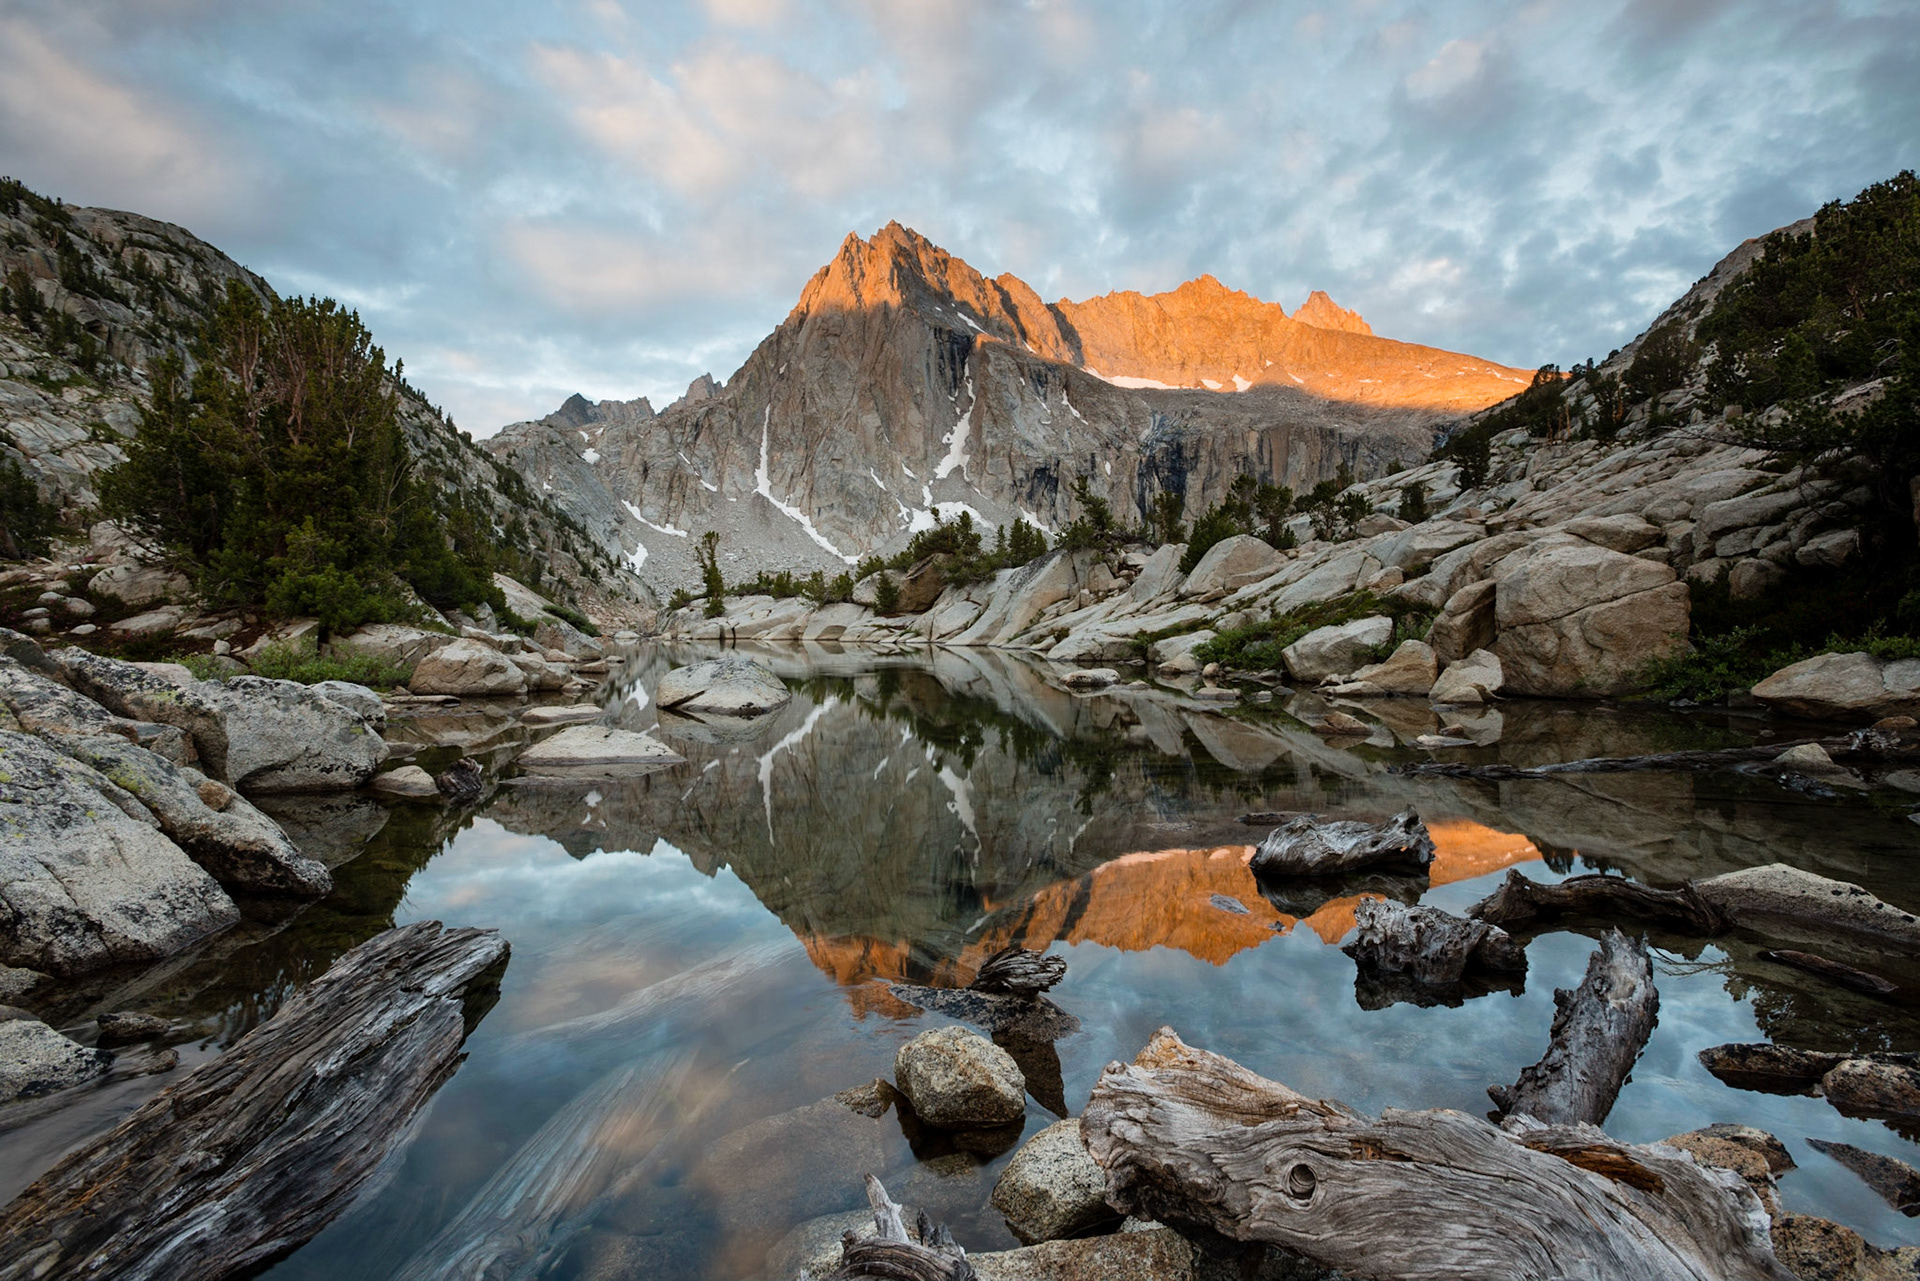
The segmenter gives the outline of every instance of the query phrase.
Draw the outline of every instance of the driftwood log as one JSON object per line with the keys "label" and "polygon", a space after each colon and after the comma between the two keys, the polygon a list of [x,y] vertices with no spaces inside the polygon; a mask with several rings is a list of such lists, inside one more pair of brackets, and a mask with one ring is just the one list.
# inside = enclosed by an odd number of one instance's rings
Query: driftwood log
{"label": "driftwood log", "polygon": [[1525,951],[1503,928],[1485,921],[1466,919],[1427,905],[1410,907],[1382,900],[1364,899],[1356,907],[1357,932],[1341,948],[1362,967],[1390,974],[1405,974],[1422,983],[1438,985],[1459,983],[1471,966],[1501,972],[1524,972],[1527,964]]}
{"label": "driftwood log", "polygon": [[349,1206],[361,1185],[410,1131],[421,1108],[455,1069],[466,1034],[490,1002],[508,947],[496,932],[423,922],[387,931],[347,952],[327,972],[222,1055],[153,1098],[112,1131],[76,1150],[0,1212],[0,1280],[82,1275],[96,1281],[142,1278],[213,1281],[251,1271],[305,1242]]}
{"label": "driftwood log", "polygon": [[866,1189],[876,1225],[875,1235],[863,1238],[850,1231],[842,1238],[842,1263],[822,1281],[977,1281],[977,1274],[945,1225],[933,1225],[924,1210],[919,1213],[913,1230],[906,1225],[904,1208],[891,1200],[878,1178],[866,1175]]}
{"label": "driftwood log", "polygon": [[1409,809],[1381,824],[1349,820],[1325,821],[1303,814],[1268,834],[1250,860],[1251,871],[1260,876],[1310,876],[1333,875],[1381,866],[1423,872],[1430,866],[1434,853],[1434,842],[1415,811]]}
{"label": "driftwood log", "polygon": [[1278,1244],[1357,1277],[1420,1281],[1515,1281],[1573,1277],[1604,1281],[1787,1281],[1792,1276],[1772,1256],[1765,1213],[1752,1191],[1733,1173],[1703,1167],[1671,1148],[1620,1144],[1591,1126],[1543,1127],[1516,1120],[1513,1133],[1456,1111],[1386,1111],[1377,1120],[1333,1101],[1315,1101],[1218,1055],[1189,1047],[1163,1028],[1132,1065],[1110,1064],[1094,1089],[1082,1123],[1088,1151],[1106,1173],[1107,1199],[1119,1211],[1173,1225],[1206,1228],[1237,1240]]}
{"label": "driftwood log", "polygon": [[1644,941],[1630,940],[1617,930],[1607,932],[1590,958],[1582,983],[1576,990],[1557,989],[1555,995],[1556,1010],[1547,1051],[1538,1062],[1523,1069],[1513,1087],[1489,1087],[1499,1117],[1528,1116],[1548,1126],[1603,1123],[1628,1074],[1646,1044],[1657,1021],[1658,995]]}
{"label": "driftwood log", "polygon": [[1033,999],[1055,986],[1066,976],[1067,962],[1063,957],[1050,956],[1016,945],[1004,947],[984,961],[969,987],[975,991]]}
{"label": "driftwood log", "polygon": [[1775,949],[1760,953],[1762,958],[1816,975],[1857,992],[1878,997],[1890,997],[1899,993],[1898,985],[1883,977],[1815,954],[1789,949]]}
{"label": "driftwood log", "polygon": [[1678,890],[1663,890],[1639,884],[1623,877],[1595,874],[1577,876],[1552,884],[1532,880],[1516,869],[1510,869],[1500,888],[1468,909],[1468,916],[1510,929],[1567,915],[1619,917],[1654,920],[1710,937],[1726,932],[1734,924],[1728,915],[1702,896],[1691,881]]}
{"label": "driftwood log", "polygon": [[1556,775],[1656,771],[1701,771],[1772,762],[1790,748],[1811,744],[1821,746],[1835,761],[1854,757],[1876,761],[1903,761],[1920,757],[1920,752],[1903,746],[1898,734],[1864,728],[1843,736],[1793,740],[1742,748],[1650,754],[1641,756],[1588,758],[1529,767],[1500,764],[1473,765],[1453,762],[1414,762],[1396,767],[1393,772],[1409,775],[1500,781],[1513,781],[1550,778]]}

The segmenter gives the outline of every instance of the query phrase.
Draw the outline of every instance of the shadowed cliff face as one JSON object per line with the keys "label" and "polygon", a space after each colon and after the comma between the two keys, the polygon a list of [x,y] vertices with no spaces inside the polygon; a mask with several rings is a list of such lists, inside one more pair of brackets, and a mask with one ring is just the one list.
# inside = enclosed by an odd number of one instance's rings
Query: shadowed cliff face
{"label": "shadowed cliff face", "polygon": [[1243,469],[1301,490],[1347,466],[1368,476],[1424,458],[1435,422],[1502,400],[1527,384],[1528,372],[1373,336],[1360,318],[1316,294],[1297,317],[1204,276],[1164,295],[1117,293],[1079,303],[1047,304],[1015,276],[987,277],[896,223],[867,240],[853,235],[804,288],[797,306],[718,392],[691,397],[652,418],[607,407],[586,427],[549,419],[506,428],[489,446],[658,587],[693,581],[692,541],[708,528],[720,530],[729,577],[750,578],[757,569],[839,569],[859,555],[900,546],[911,531],[965,507],[993,526],[1022,516],[1054,530],[1080,515],[1068,495],[1073,480],[1085,476],[1122,521],[1138,523],[1158,492],[1182,493],[1191,512],[1218,500]]}

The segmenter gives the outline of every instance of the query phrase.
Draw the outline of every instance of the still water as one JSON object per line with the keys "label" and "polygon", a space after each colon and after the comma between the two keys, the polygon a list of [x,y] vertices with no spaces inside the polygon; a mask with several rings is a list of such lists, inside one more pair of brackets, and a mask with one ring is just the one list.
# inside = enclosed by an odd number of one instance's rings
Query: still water
{"label": "still water", "polygon": [[[1509,1083],[1545,1049],[1554,987],[1577,985],[1593,942],[1575,931],[1534,938],[1524,985],[1424,1008],[1360,984],[1338,944],[1360,893],[1387,892],[1460,912],[1513,868],[1544,881],[1602,868],[1660,885],[1778,860],[1858,883],[1900,906],[1920,906],[1920,831],[1895,792],[1808,797],[1756,776],[1631,774],[1495,784],[1395,775],[1392,766],[1432,755],[1404,745],[1438,724],[1412,699],[1376,704],[1384,723],[1366,745],[1340,749],[1304,731],[1294,698],[1223,714],[1161,687],[1069,696],[1018,659],[963,651],[888,658],[794,648],[761,653],[796,692],[790,707],[744,732],[673,722],[658,728],[688,762],[635,780],[499,788],[470,813],[339,798],[277,807],[294,836],[337,867],[335,893],[290,921],[258,924],[145,988],[133,1005],[195,1023],[202,1054],[231,1043],[344,950],[390,924],[426,919],[499,928],[513,945],[501,995],[407,1146],[353,1210],[270,1272],[275,1281],[378,1281],[472,1274],[561,1278],[770,1276],[769,1249],[801,1221],[863,1205],[861,1175],[878,1173],[898,1200],[929,1209],[973,1252],[1017,1245],[986,1199],[1021,1130],[954,1137],[906,1130],[893,1112],[872,1121],[822,1099],[886,1075],[899,1044],[943,1019],[896,1000],[883,980],[955,986],[1005,943],[1052,949],[1070,964],[1054,996],[1083,1030],[1022,1060],[1032,1088],[1025,1133],[1080,1110],[1102,1066],[1133,1055],[1159,1025],[1298,1089],[1363,1108],[1444,1106],[1483,1114],[1488,1084]],[[1734,1091],[1706,1074],[1694,1054],[1721,1041],[1772,1039],[1805,1048],[1920,1050],[1920,1015],[1758,959],[1776,941],[1742,934],[1710,942],[1654,933],[1660,1023],[1606,1127],[1635,1142],[1726,1120],[1773,1130],[1800,1166],[1781,1180],[1786,1207],[1843,1221],[1883,1246],[1920,1243],[1920,1225],[1889,1208],[1806,1138],[1837,1140],[1920,1164],[1917,1145],[1878,1122],[1846,1119],[1821,1100]],[[1247,869],[1250,809],[1381,818],[1411,804],[1430,824],[1439,850],[1429,885],[1362,881],[1311,891],[1258,885]],[[1755,742],[1766,721],[1595,706],[1513,703],[1465,722],[1483,746],[1449,750],[1450,759],[1520,763]],[[465,753],[505,764],[528,736],[505,716],[469,707],[394,724],[430,769]],[[638,648],[605,696],[611,722],[655,727],[649,694],[660,673],[701,653]],[[1912,960],[1828,950],[1908,983],[1920,979]]]}

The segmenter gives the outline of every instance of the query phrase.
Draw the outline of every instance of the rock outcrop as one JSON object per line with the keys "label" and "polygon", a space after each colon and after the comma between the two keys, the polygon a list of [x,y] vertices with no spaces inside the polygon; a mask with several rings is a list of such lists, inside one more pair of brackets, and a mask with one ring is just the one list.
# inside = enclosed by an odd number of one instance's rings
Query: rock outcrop
{"label": "rock outcrop", "polygon": [[1868,722],[1891,716],[1920,715],[1920,659],[1888,661],[1863,652],[1820,655],[1782,668],[1753,687],[1753,698],[1786,715],[1818,720]]}
{"label": "rock outcrop", "polygon": [[1494,576],[1496,637],[1492,649],[1500,659],[1506,687],[1514,693],[1550,696],[1600,696],[1631,691],[1646,664],[1684,649],[1689,623],[1689,593],[1669,567],[1585,542],[1548,547],[1504,558]]}
{"label": "rock outcrop", "polygon": [[151,961],[166,957],[239,920],[239,912],[214,879],[165,836],[147,808],[103,774],[26,735],[0,730],[0,905],[7,929],[0,930],[0,963],[65,976],[119,963]]}
{"label": "rock outcrop", "polygon": [[420,661],[407,686],[414,694],[441,694],[462,697],[512,696],[525,693],[528,688],[527,676],[515,662],[497,649],[476,640],[461,638],[434,650]]}
{"label": "rock outcrop", "polygon": [[990,1203],[1002,1214],[1017,1237],[1028,1244],[1077,1236],[1120,1218],[1105,1202],[1105,1174],[1087,1153],[1078,1118],[1066,1118],[1038,1132],[1018,1150],[1002,1172],[993,1189]]}
{"label": "rock outcrop", "polygon": [[206,697],[223,711],[228,742],[227,777],[234,787],[249,793],[337,791],[356,788],[370,778],[389,754],[375,719],[385,714],[351,693],[343,703],[327,697],[315,687],[257,677],[237,677],[202,687]]}

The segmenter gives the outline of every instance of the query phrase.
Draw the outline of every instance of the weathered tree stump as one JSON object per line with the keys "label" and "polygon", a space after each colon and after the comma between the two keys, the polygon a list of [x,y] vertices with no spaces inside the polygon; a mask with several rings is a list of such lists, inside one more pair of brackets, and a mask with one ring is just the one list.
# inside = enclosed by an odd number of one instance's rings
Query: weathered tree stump
{"label": "weathered tree stump", "polygon": [[457,1066],[461,1044],[484,1008],[509,949],[496,932],[424,922],[387,931],[355,948],[227,1052],[156,1096],[110,1132],[70,1154],[0,1213],[0,1281],[72,1275],[103,1281],[142,1278],[212,1281],[250,1271],[305,1242],[349,1206],[361,1185],[409,1130],[412,1119]]}
{"label": "weathered tree stump", "polygon": [[1467,910],[1468,916],[1510,929],[1566,915],[1625,917],[1655,920],[1707,936],[1719,935],[1732,927],[1732,918],[1701,895],[1691,881],[1675,892],[1648,887],[1622,877],[1594,874],[1578,876],[1553,884],[1533,880],[1511,868],[1499,889]]}
{"label": "weathered tree stump", "polygon": [[866,1175],[867,1194],[875,1217],[876,1235],[862,1238],[849,1231],[842,1240],[842,1263],[822,1281],[977,1281],[977,1274],[945,1225],[934,1225],[922,1210],[912,1231],[906,1225],[904,1208],[891,1200],[878,1178]]}
{"label": "weathered tree stump", "polygon": [[1024,948],[1016,944],[1002,948],[984,962],[969,987],[975,991],[1008,995],[1030,999],[1055,986],[1066,976],[1067,962],[1063,957],[1051,956]]}
{"label": "weathered tree stump", "polygon": [[1299,875],[1328,875],[1379,867],[1393,867],[1419,872],[1429,868],[1435,849],[1429,833],[1414,810],[1409,809],[1380,825],[1352,820],[1325,821],[1303,814],[1271,832],[1260,844],[1250,862],[1251,870],[1258,876]]}
{"label": "weathered tree stump", "polygon": [[1498,926],[1481,920],[1469,920],[1429,906],[1409,906],[1368,898],[1356,906],[1357,931],[1341,949],[1364,968],[1391,974],[1406,974],[1422,983],[1438,985],[1459,983],[1471,966],[1502,972],[1525,972],[1526,951]]}
{"label": "weathered tree stump", "polygon": [[1602,1124],[1656,1024],[1659,1001],[1645,944],[1609,930],[1591,957],[1583,981],[1577,989],[1555,991],[1556,1011],[1545,1056],[1522,1071],[1513,1087],[1489,1087],[1499,1117],[1527,1115],[1546,1125]]}
{"label": "weathered tree stump", "polygon": [[1111,1064],[1102,1074],[1082,1120],[1088,1151],[1106,1172],[1108,1201],[1120,1211],[1174,1225],[1209,1229],[1236,1240],[1275,1243],[1358,1277],[1418,1281],[1536,1281],[1565,1277],[1678,1281],[1785,1281],[1792,1276],[1771,1255],[1765,1214],[1752,1191],[1731,1172],[1708,1169],[1670,1148],[1621,1144],[1591,1126],[1544,1127],[1517,1119],[1511,1132],[1456,1111],[1386,1111],[1377,1120],[1332,1101],[1315,1101],[1217,1055],[1185,1046],[1170,1029],[1162,1029],[1132,1065]]}

